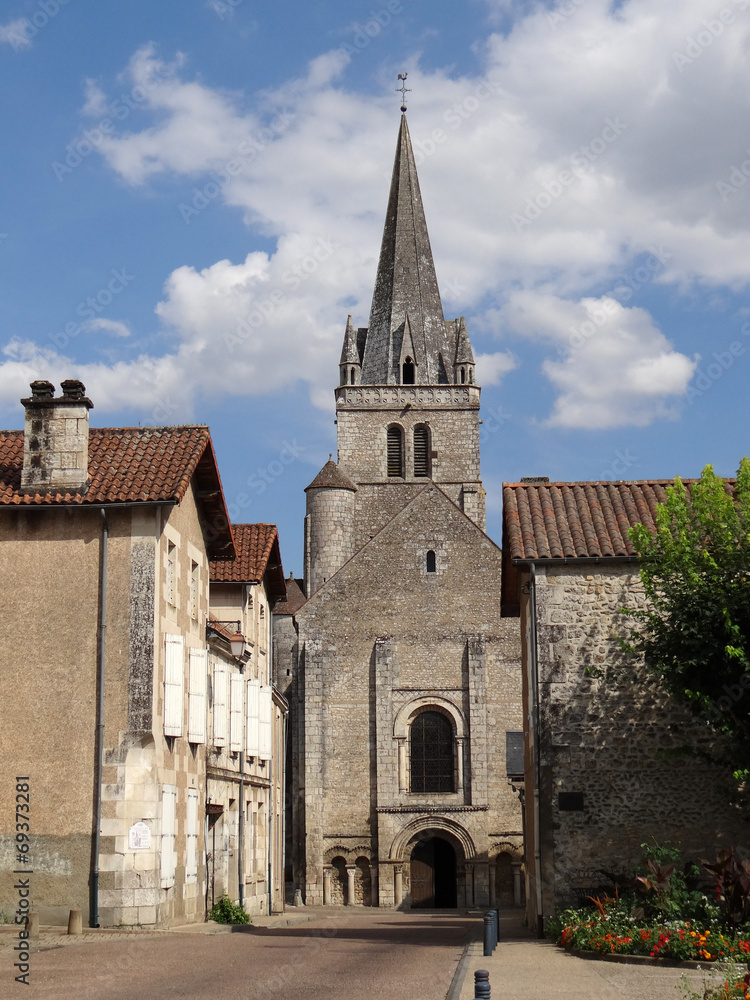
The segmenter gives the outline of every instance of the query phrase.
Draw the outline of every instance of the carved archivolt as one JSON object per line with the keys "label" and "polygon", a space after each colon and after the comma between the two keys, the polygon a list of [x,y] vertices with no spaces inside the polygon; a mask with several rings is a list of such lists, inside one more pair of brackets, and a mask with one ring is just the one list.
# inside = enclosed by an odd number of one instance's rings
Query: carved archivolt
{"label": "carved archivolt", "polygon": [[392,861],[402,862],[407,860],[407,849],[410,843],[426,832],[445,837],[457,850],[457,861],[470,860],[476,857],[476,848],[468,831],[458,823],[446,817],[432,815],[416,819],[410,823],[397,834],[392,843],[388,857]]}
{"label": "carved archivolt", "polygon": [[394,739],[405,739],[408,735],[408,728],[414,717],[421,711],[429,709],[436,709],[442,712],[450,718],[453,724],[455,737],[460,739],[465,737],[465,725],[462,711],[450,700],[442,696],[425,695],[410,701],[400,708],[394,720]]}
{"label": "carved archivolt", "polygon": [[491,845],[488,854],[491,861],[496,859],[498,855],[504,853],[510,855],[512,861],[522,862],[523,856],[522,847],[509,841],[502,841]]}

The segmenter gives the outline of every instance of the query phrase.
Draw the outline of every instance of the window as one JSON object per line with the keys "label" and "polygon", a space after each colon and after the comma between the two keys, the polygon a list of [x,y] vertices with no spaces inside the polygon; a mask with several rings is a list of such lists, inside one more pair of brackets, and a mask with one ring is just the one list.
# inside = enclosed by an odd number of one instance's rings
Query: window
{"label": "window", "polygon": [[351,385],[355,385],[355,369],[351,367],[350,372],[350,383]]}
{"label": "window", "polygon": [[167,634],[165,638],[164,708],[164,736],[181,736],[183,731],[184,670],[184,638],[180,635],[173,635]]}
{"label": "window", "polygon": [[454,773],[453,730],[450,721],[441,713],[433,711],[424,711],[417,715],[410,728],[410,792],[454,792]]}
{"label": "window", "polygon": [[261,689],[260,682],[256,679],[251,679],[247,685],[246,739],[246,755],[252,757],[258,757],[260,752],[260,693]]}
{"label": "window", "polygon": [[199,603],[199,570],[198,563],[191,561],[190,594],[189,593],[190,611],[190,616],[194,619],[198,619]]}
{"label": "window", "polygon": [[189,672],[188,719],[188,741],[192,743],[206,743],[207,671],[207,651],[203,649],[192,648],[188,650]]}
{"label": "window", "polygon": [[232,673],[230,681],[230,752],[241,752],[243,748],[243,719],[245,703],[245,683],[244,676],[239,673]]}
{"label": "window", "polygon": [[162,785],[162,794],[160,880],[162,888],[168,888],[174,884],[176,855],[175,850],[175,821],[176,787],[169,785]]}
{"label": "window", "polygon": [[217,662],[214,668],[213,689],[213,744],[217,747],[225,747],[227,740],[228,677],[227,665]]}
{"label": "window", "polygon": [[198,867],[198,854],[197,850],[198,838],[198,791],[194,789],[188,789],[186,835],[186,858],[185,879],[186,883],[193,883],[197,881]]}
{"label": "window", "polygon": [[406,385],[415,383],[415,367],[412,357],[407,356],[402,366],[402,384]]}
{"label": "window", "polygon": [[414,428],[413,440],[414,446],[414,477],[428,477],[430,473],[429,429],[424,425],[420,425]]}
{"label": "window", "polygon": [[460,376],[460,380],[461,384],[464,384],[466,380],[466,372],[465,368],[461,368]]}
{"label": "window", "polygon": [[166,586],[167,597],[168,604],[175,605],[175,564],[176,558],[175,545],[168,541],[167,546]]}
{"label": "window", "polygon": [[387,434],[387,473],[389,477],[403,477],[404,473],[404,468],[403,457],[404,453],[403,440],[403,432],[401,428],[397,426],[389,426]]}
{"label": "window", "polygon": [[429,550],[426,555],[426,573],[436,573],[436,556],[434,550]]}

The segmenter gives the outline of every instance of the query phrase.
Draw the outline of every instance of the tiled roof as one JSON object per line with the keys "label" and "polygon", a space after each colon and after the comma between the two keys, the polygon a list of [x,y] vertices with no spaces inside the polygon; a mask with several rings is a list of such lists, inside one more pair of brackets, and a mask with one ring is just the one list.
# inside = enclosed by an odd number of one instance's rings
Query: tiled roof
{"label": "tiled roof", "polygon": [[261,524],[235,524],[231,526],[237,555],[234,561],[212,561],[210,565],[210,579],[214,582],[232,582],[237,583],[260,582],[268,573],[269,592],[279,600],[287,596],[280,555],[277,525],[260,523]]}
{"label": "tiled roof", "polygon": [[274,610],[274,614],[279,615],[294,615],[302,606],[307,601],[301,586],[303,582],[302,580],[297,580],[291,575],[286,581],[286,599],[275,606]]}
{"label": "tiled roof", "polygon": [[305,488],[305,492],[308,490],[318,488],[341,488],[357,492],[357,487],[341,468],[336,465],[330,457],[329,460],[324,466],[312,482]]}
{"label": "tiled roof", "polygon": [[35,506],[93,506],[105,504],[134,503],[181,502],[194,478],[198,499],[210,528],[208,549],[212,559],[233,558],[234,553],[224,498],[208,426],[183,426],[179,427],[114,428],[93,428],[89,430],[89,486],[86,492],[22,493],[20,489],[23,460],[23,431],[0,431],[0,506],[30,507]]}
{"label": "tiled roof", "polygon": [[[654,528],[656,506],[666,500],[666,488],[672,484],[671,480],[625,482],[576,482],[503,484],[503,551],[511,559],[540,559],[634,557],[636,553],[628,534],[628,529],[639,523]],[[697,480],[682,480],[688,488]]]}
{"label": "tiled roof", "polygon": [[23,457],[23,431],[0,431],[0,504],[24,505],[55,504],[97,505],[102,503],[180,501],[184,496],[191,479],[210,440],[209,428],[205,426],[182,427],[114,428],[92,428],[89,432],[89,463],[90,485],[85,493],[63,493],[25,494],[20,492]]}

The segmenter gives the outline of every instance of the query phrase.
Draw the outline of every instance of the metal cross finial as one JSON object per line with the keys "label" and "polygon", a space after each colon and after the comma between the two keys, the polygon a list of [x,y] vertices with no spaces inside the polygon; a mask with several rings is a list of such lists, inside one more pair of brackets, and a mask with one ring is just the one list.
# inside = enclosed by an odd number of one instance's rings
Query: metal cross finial
{"label": "metal cross finial", "polygon": [[398,79],[402,82],[400,87],[395,89],[402,94],[402,99],[401,112],[405,113],[407,109],[406,104],[406,93],[411,92],[411,89],[406,87],[405,83],[408,75],[408,73],[398,74]]}

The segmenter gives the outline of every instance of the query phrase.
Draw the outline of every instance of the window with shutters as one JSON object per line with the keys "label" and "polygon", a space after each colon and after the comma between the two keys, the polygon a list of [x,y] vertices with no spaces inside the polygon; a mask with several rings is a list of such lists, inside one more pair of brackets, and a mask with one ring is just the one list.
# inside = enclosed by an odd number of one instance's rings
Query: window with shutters
{"label": "window with shutters", "polygon": [[188,656],[189,664],[188,721],[188,741],[197,744],[206,742],[207,683],[208,665],[207,666],[208,655],[206,649],[190,648]]}
{"label": "window with shutters", "polygon": [[243,719],[245,703],[245,683],[244,676],[239,673],[232,673],[230,684],[230,752],[243,752]]}
{"label": "window with shutters", "polygon": [[199,568],[198,563],[191,561],[190,594],[189,593],[190,609],[190,616],[194,619],[198,619],[199,609]]}
{"label": "window with shutters", "polygon": [[160,878],[162,888],[168,888],[174,884],[176,863],[175,840],[175,823],[176,787],[169,785],[162,785],[161,841]]}
{"label": "window with shutters", "polygon": [[198,866],[198,790],[188,788],[186,834],[186,867],[185,871],[186,883],[193,883],[197,882]]}
{"label": "window with shutters", "polygon": [[260,759],[266,761],[271,760],[272,754],[272,718],[273,712],[272,689],[270,686],[261,686],[260,691],[260,727],[259,731],[260,743],[260,748],[259,755]]}
{"label": "window with shutters", "polygon": [[176,567],[176,548],[174,544],[168,541],[167,546],[166,585],[166,599],[169,604],[175,606],[176,604],[176,585],[175,581]]}
{"label": "window with shutters", "polygon": [[261,688],[260,681],[252,678],[247,684],[246,740],[246,755],[253,757],[258,757],[260,753],[260,696]]}
{"label": "window with shutters", "polygon": [[415,384],[415,367],[412,357],[407,356],[402,366],[402,384]]}
{"label": "window with shutters", "polygon": [[449,719],[438,711],[423,711],[416,716],[410,727],[410,792],[451,792],[455,791],[454,770],[454,747],[453,728]]}
{"label": "window with shutters", "polygon": [[430,477],[430,438],[428,426],[422,425],[418,425],[414,430],[413,436],[414,454],[414,477]]}
{"label": "window with shutters", "polygon": [[181,736],[183,731],[184,671],[184,637],[180,635],[174,635],[166,634],[165,639],[164,709],[164,736]]}
{"label": "window with shutters", "polygon": [[404,440],[402,428],[396,425],[393,425],[388,428],[387,435],[387,473],[389,477],[404,477]]}
{"label": "window with shutters", "polygon": [[217,747],[225,747],[227,742],[228,728],[228,667],[222,663],[216,663],[214,667],[213,680],[213,744]]}

